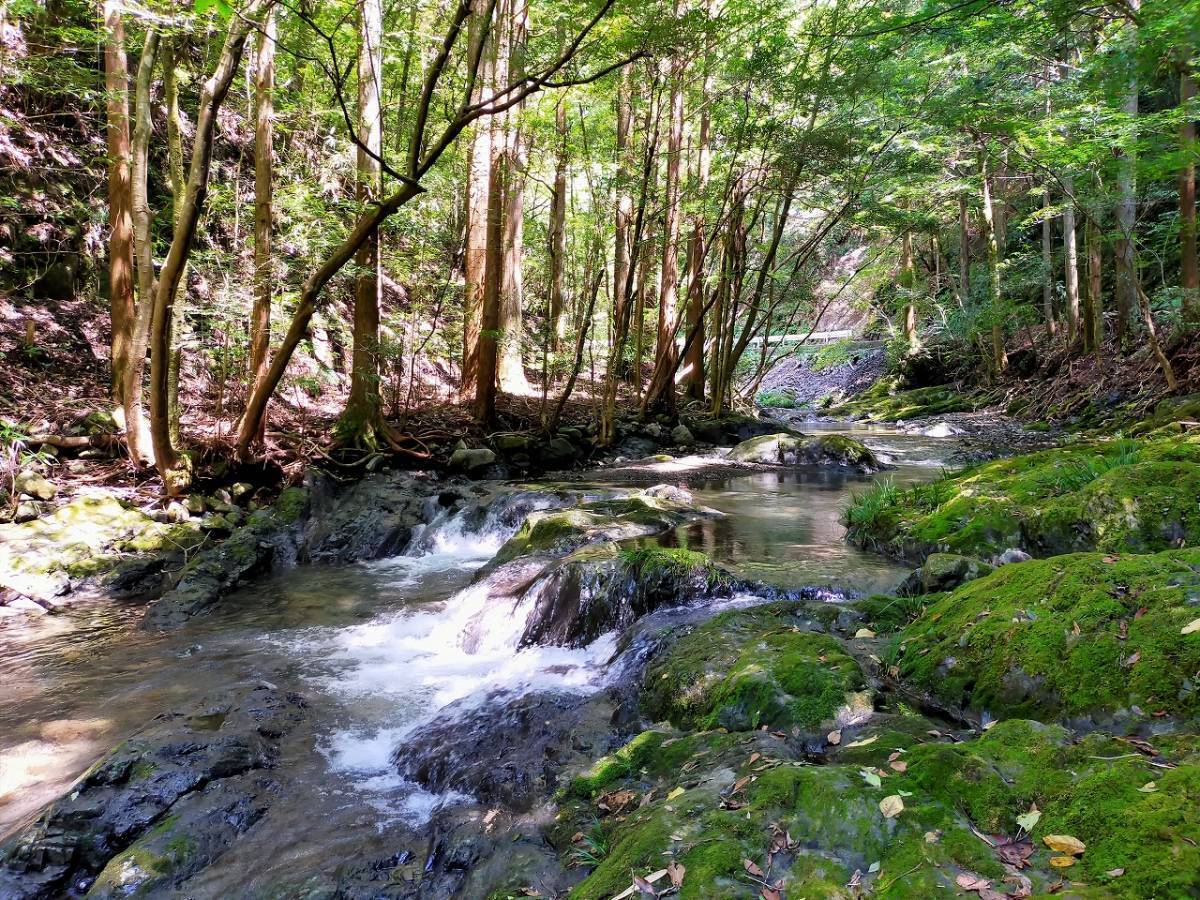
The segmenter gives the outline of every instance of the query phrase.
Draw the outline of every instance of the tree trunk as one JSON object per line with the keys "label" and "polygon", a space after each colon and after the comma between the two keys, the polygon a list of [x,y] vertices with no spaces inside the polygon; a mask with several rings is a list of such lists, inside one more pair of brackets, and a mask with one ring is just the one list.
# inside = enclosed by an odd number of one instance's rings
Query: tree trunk
{"label": "tree trunk", "polygon": [[[558,141],[554,181],[551,199],[548,242],[549,260],[549,320],[547,325],[553,350],[557,352],[562,346],[566,333],[565,300],[565,267],[566,237],[565,226],[568,156],[568,133],[565,95],[560,95],[555,110],[555,128]],[[623,252],[618,240],[617,254]]]}
{"label": "tree trunk", "polygon": [[1158,338],[1149,298],[1139,284],[1135,284],[1144,325],[1147,331],[1147,341],[1163,373],[1169,392],[1174,393],[1178,388],[1178,383],[1171,363]]}
{"label": "tree trunk", "polygon": [[987,250],[987,263],[988,267],[992,323],[991,327],[993,363],[994,370],[998,374],[1007,369],[1007,356],[1005,352],[1001,286],[999,267],[1000,261],[1000,253],[996,229],[996,214],[992,200],[991,176],[988,170],[986,150],[982,150],[980,158],[984,234]]}
{"label": "tree trunk", "polygon": [[912,237],[911,232],[906,230],[901,238],[901,257],[899,283],[905,294],[906,303],[903,312],[903,334],[910,354],[915,353],[919,347],[917,332],[917,320],[915,302],[916,275],[915,270]]}
{"label": "tree trunk", "polygon": [[[1184,313],[1188,322],[1196,322],[1200,317],[1200,271],[1197,254],[1195,155],[1196,130],[1194,116],[1188,115],[1180,127],[1180,142],[1186,149],[1187,156],[1179,177],[1179,200],[1181,229],[1181,285],[1184,290]],[[1186,66],[1180,78],[1180,105],[1189,106],[1196,96],[1196,80]]]}
{"label": "tree trunk", "polygon": [[[679,270],[678,249],[680,225],[680,177],[682,150],[684,101],[682,83],[684,67],[681,57],[671,62],[668,140],[664,205],[664,224],[655,366],[643,408],[644,413],[657,412],[675,416],[675,395],[674,376],[678,361],[676,339]],[[676,1],[676,13],[680,4]]]}
{"label": "tree trunk", "polygon": [[1086,351],[1099,353],[1103,343],[1104,331],[1102,294],[1102,249],[1100,229],[1094,216],[1089,216],[1085,227],[1085,237],[1088,260],[1088,273],[1087,294],[1084,315],[1084,346]]}
{"label": "tree trunk", "polygon": [[197,117],[190,172],[172,241],[157,286],[150,334],[151,364],[150,423],[157,468],[168,494],[176,495],[190,484],[190,463],[177,452],[170,433],[170,351],[169,328],[176,296],[190,252],[207,191],[211,165],[212,143],[217,113],[226,96],[241,59],[248,33],[265,9],[270,8],[271,0],[252,0],[241,15],[230,18],[226,39],[213,74],[203,83]]}
{"label": "tree trunk", "polygon": [[959,256],[960,298],[964,305],[969,303],[971,294],[970,285],[970,239],[968,209],[968,202],[965,194],[959,197],[959,239],[960,243]]}
{"label": "tree trunk", "polygon": [[138,300],[129,356],[122,393],[126,426],[126,436],[130,458],[135,466],[153,465],[154,460],[143,405],[143,381],[148,334],[154,301],[155,278],[151,229],[152,217],[148,197],[148,151],[152,127],[150,103],[150,90],[160,37],[157,30],[151,26],[147,31],[135,82],[134,125],[132,145],[132,220],[138,282]]}
{"label": "tree trunk", "polygon": [[[178,95],[176,45],[182,46],[182,37],[164,41],[163,68],[164,99],[167,109],[168,172],[172,201],[172,224],[178,225],[184,198],[185,187],[182,124]],[[178,446],[180,423],[179,386],[182,353],[178,338],[184,332],[186,304],[180,301],[180,289],[186,300],[187,266],[185,262],[175,296],[176,300],[168,327],[167,346],[171,349],[168,370],[169,395],[168,400],[168,422],[172,443]]]}
{"label": "tree trunk", "polygon": [[109,282],[111,326],[111,389],[114,400],[122,402],[131,355],[131,346],[135,315],[134,290],[132,205],[130,163],[130,134],[128,102],[128,76],[122,4],[116,0],[103,0],[103,17],[106,36],[104,53],[107,121],[107,136],[109,193]]}
{"label": "tree trunk", "polygon": [[[473,395],[477,390],[480,334],[486,267],[491,153],[492,121],[480,119],[474,126],[469,153],[466,207],[466,234],[464,260],[464,301],[463,356],[459,391],[465,396]],[[473,103],[486,103],[493,95],[492,78],[494,48],[484,55],[472,99]],[[487,34],[494,40],[494,27],[487,19],[487,0],[476,0],[469,25],[473,40],[483,40]]]}
{"label": "tree trunk", "polygon": [[[1136,197],[1136,151],[1139,84],[1134,62],[1130,61],[1131,68],[1122,102],[1122,110],[1132,123],[1126,144],[1118,149],[1119,154],[1117,182],[1119,197],[1116,212],[1118,235],[1115,245],[1116,269],[1116,335],[1118,346],[1123,347],[1126,343],[1133,314],[1138,305],[1135,231],[1137,214]],[[1137,23],[1130,18],[1126,24],[1132,46],[1131,58],[1136,56],[1137,36]],[[1127,0],[1128,9],[1135,15],[1140,8],[1141,0]]]}
{"label": "tree trunk", "polygon": [[[499,387],[510,394],[528,395],[531,391],[524,369],[523,286],[524,190],[527,164],[523,130],[523,103],[518,103],[504,113],[505,174],[503,268],[499,328],[502,335],[498,368]],[[524,58],[528,27],[528,0],[511,0],[511,9],[508,24],[506,80],[514,81],[524,77]]]}
{"label": "tree trunk", "polygon": [[[268,362],[273,284],[272,269],[273,183],[273,110],[275,41],[277,32],[274,11],[269,9],[258,40],[255,73],[255,186],[254,299],[250,323],[249,379],[253,389],[265,378]],[[265,431],[265,417],[255,440],[262,442]]]}
{"label": "tree trunk", "polygon": [[1043,273],[1042,285],[1043,291],[1043,312],[1048,334],[1052,339],[1057,333],[1057,322],[1055,318],[1053,301],[1054,273],[1052,258],[1052,231],[1049,213],[1050,202],[1049,193],[1049,183],[1046,183],[1043,198],[1043,216],[1041,229]]}
{"label": "tree trunk", "polygon": [[[710,158],[711,122],[709,103],[713,81],[712,74],[706,71],[701,88],[701,112],[697,145],[696,181],[697,211],[692,217],[692,226],[688,249],[687,324],[691,342],[688,346],[684,361],[684,381],[687,387],[686,392],[689,398],[702,401],[705,396],[705,331],[704,327],[706,234],[704,209],[705,195],[710,175],[711,162]],[[708,15],[712,14],[712,0],[708,4]]]}
{"label": "tree trunk", "polygon": [[1065,191],[1063,217],[1064,271],[1066,301],[1066,313],[1069,341],[1074,342],[1078,337],[1080,325],[1080,308],[1078,258],[1073,181],[1070,176],[1064,176],[1062,180]]}
{"label": "tree trunk", "polygon": [[[340,441],[346,444],[373,449],[378,446],[379,433],[384,427],[378,377],[380,305],[382,279],[379,233],[377,229],[361,247],[355,259],[361,273],[356,280],[354,308],[351,383],[347,404],[336,429]],[[358,102],[357,197],[362,206],[377,201],[381,188],[382,125],[381,121],[382,35],[382,9],[380,0],[359,0]]]}

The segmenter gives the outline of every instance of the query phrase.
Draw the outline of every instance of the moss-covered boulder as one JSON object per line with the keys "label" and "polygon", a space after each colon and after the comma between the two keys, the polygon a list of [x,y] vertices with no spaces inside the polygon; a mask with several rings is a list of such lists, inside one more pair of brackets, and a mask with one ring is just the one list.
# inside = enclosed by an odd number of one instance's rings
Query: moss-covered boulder
{"label": "moss-covered boulder", "polygon": [[[1098,733],[1076,742],[1066,730],[1019,719],[1000,723],[977,739],[958,743],[930,736],[894,749],[883,731],[864,740],[878,755],[869,761],[815,766],[788,757],[786,747],[765,745],[763,734],[736,736],[642,734],[611,759],[627,756],[628,767],[609,762],[604,788],[579,795],[560,812],[574,828],[590,820],[589,854],[576,855],[591,871],[570,896],[590,900],[616,896],[633,882],[676,861],[685,868],[680,897],[759,897],[761,886],[746,860],[787,896],[915,898],[962,895],[959,878],[986,879],[994,890],[1017,897],[1058,892],[1070,896],[1131,898],[1193,896],[1200,888],[1200,755],[1193,735],[1163,739],[1153,754],[1133,751],[1125,741]],[[1043,838],[1067,834],[1084,847],[1066,867]]]}
{"label": "moss-covered boulder", "polygon": [[643,710],[655,721],[669,721],[679,727],[724,728],[733,731],[759,728],[808,730],[835,719],[840,710],[856,714],[870,711],[870,701],[862,693],[866,685],[861,669],[836,638],[799,629],[792,617],[798,606],[789,602],[722,613],[681,637],[668,652],[649,667],[642,696]]}
{"label": "moss-covered boulder", "polygon": [[845,513],[849,538],[856,543],[908,558],[921,559],[933,551],[989,558],[1015,546],[1038,557],[1087,550],[1146,553],[1200,543],[1200,434],[1086,443],[1030,453],[975,466],[930,484],[900,490],[884,483],[858,496]]}
{"label": "moss-covered boulder", "polygon": [[1187,630],[1200,616],[1200,550],[1180,550],[1142,556],[1075,554],[1009,565],[949,593],[931,596],[916,618],[895,636],[885,656],[903,682],[933,697],[946,706],[999,717],[1018,715],[1049,719],[1086,717],[1103,720],[1118,714],[1188,718],[1200,714],[1200,629]]}
{"label": "moss-covered boulder", "polygon": [[564,556],[586,545],[626,540],[660,533],[699,516],[718,514],[714,511],[697,507],[687,492],[668,486],[656,486],[625,497],[588,502],[569,508],[532,512],[513,537],[505,543],[481,573],[485,575],[498,567],[521,557],[533,555]]}
{"label": "moss-covered boulder", "polygon": [[926,558],[923,564],[907,577],[898,589],[898,593],[910,596],[947,591],[991,572],[991,566],[976,559],[955,554],[933,553]]}
{"label": "moss-covered boulder", "polygon": [[831,406],[826,412],[831,415],[868,419],[873,421],[890,422],[975,410],[987,405],[993,398],[986,394],[965,394],[953,385],[938,385],[905,390],[898,388],[895,379],[885,378],[877,381],[872,387],[848,401]]}
{"label": "moss-covered boulder", "polygon": [[732,461],[773,465],[834,465],[868,473],[880,470],[881,464],[871,450],[859,441],[844,435],[832,434],[810,437],[792,433],[783,432],[755,437],[734,446],[727,457]]}

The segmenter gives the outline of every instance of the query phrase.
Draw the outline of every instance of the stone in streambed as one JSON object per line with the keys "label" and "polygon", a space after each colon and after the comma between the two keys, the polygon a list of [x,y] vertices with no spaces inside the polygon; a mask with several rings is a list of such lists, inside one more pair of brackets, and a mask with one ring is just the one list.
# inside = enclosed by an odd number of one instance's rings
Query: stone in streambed
{"label": "stone in streambed", "polygon": [[867,447],[857,440],[840,435],[825,435],[818,437],[808,437],[794,433],[778,433],[752,438],[739,444],[730,450],[728,457],[731,461],[776,465],[836,465],[867,473],[879,470],[882,464]]}
{"label": "stone in streambed", "polygon": [[450,469],[471,473],[483,469],[497,461],[495,452],[487,448],[476,448],[460,447],[453,452],[448,462]]}
{"label": "stone in streambed", "polygon": [[35,500],[48,501],[54,499],[58,492],[58,487],[39,473],[33,470],[24,470],[17,475],[13,483],[13,494],[30,497]]}
{"label": "stone in streambed", "polygon": [[955,554],[933,553],[928,556],[924,564],[909,575],[897,590],[900,595],[915,596],[952,590],[967,582],[988,574],[993,570],[991,566],[976,559]]}

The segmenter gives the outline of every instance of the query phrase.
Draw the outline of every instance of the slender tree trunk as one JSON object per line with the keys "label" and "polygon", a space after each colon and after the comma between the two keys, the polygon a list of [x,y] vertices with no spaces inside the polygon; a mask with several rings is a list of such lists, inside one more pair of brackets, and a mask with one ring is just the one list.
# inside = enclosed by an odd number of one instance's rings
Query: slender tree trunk
{"label": "slender tree trunk", "polygon": [[906,295],[906,302],[903,311],[903,334],[910,354],[915,352],[919,347],[915,298],[916,278],[912,238],[911,232],[906,230],[901,238],[901,257],[899,283]]}
{"label": "slender tree trunk", "polygon": [[[548,326],[552,347],[556,352],[561,349],[566,334],[565,275],[566,234],[565,228],[568,158],[569,154],[565,92],[559,96],[555,112],[555,130],[558,144],[555,167],[555,174],[551,200],[548,248],[549,252],[549,275],[550,289]],[[623,252],[618,243],[617,254]]]}
{"label": "slender tree trunk", "polygon": [[[261,384],[267,372],[273,286],[272,269],[273,193],[273,125],[274,57],[277,28],[274,10],[268,10],[258,41],[255,71],[255,192],[254,299],[250,323],[249,380],[253,388]],[[255,440],[262,441],[265,433],[265,417]]]}
{"label": "slender tree trunk", "polygon": [[970,281],[970,235],[967,196],[964,194],[959,196],[959,263],[960,299],[964,305],[969,303],[971,294]]}
{"label": "slender tree trunk", "polygon": [[135,82],[134,125],[132,145],[132,220],[138,282],[138,301],[128,364],[122,391],[129,455],[135,466],[152,465],[154,460],[143,404],[143,381],[148,334],[154,300],[155,278],[151,229],[152,217],[148,197],[148,151],[152,127],[150,103],[150,90],[160,37],[156,28],[150,27],[147,31]]}
{"label": "slender tree trunk", "polygon": [[[531,390],[524,368],[523,281],[524,193],[527,165],[523,117],[524,104],[519,103],[504,114],[505,174],[503,268],[501,288],[500,331],[502,335],[498,368],[499,387],[507,393],[527,395]],[[524,76],[524,58],[528,27],[528,0],[511,0],[512,6],[509,21],[508,53],[509,61],[507,79],[516,80]]]}
{"label": "slender tree trunk", "polygon": [[213,74],[203,84],[198,111],[190,172],[171,245],[162,269],[156,293],[150,334],[151,364],[150,423],[157,468],[169,495],[185,490],[190,482],[190,463],[177,452],[170,431],[170,347],[169,330],[176,296],[190,252],[207,191],[211,165],[212,143],[217,113],[226,96],[241,59],[248,33],[263,12],[271,6],[271,0],[252,0],[239,16],[231,18],[226,39]]}
{"label": "slender tree trunk", "polygon": [[1163,373],[1169,392],[1174,393],[1178,388],[1178,382],[1171,363],[1159,341],[1151,307],[1149,299],[1139,283],[1135,285],[1137,291],[1142,318],[1147,331],[1147,341]]}
{"label": "slender tree trunk", "polygon": [[[466,397],[476,393],[478,380],[479,346],[486,269],[491,148],[493,122],[481,118],[474,126],[470,147],[467,186],[464,291],[463,357],[459,391]],[[485,53],[472,99],[473,103],[485,103],[493,94],[494,48]],[[485,35],[495,36],[495,29],[486,16],[487,0],[476,0],[469,26],[474,39],[483,40]]]}
{"label": "slender tree trunk", "polygon": [[[499,370],[505,259],[504,247],[507,182],[506,116],[493,115],[489,123],[491,127],[485,271],[482,316],[478,358],[478,379],[475,402],[475,418],[487,428],[494,422]],[[492,69],[494,85],[498,88],[508,82],[511,29],[511,3],[522,0],[503,0],[498,8],[494,36],[495,49]]]}
{"label": "slender tree trunk", "polygon": [[1086,223],[1085,236],[1088,261],[1088,271],[1087,294],[1084,315],[1084,346],[1086,351],[1099,353],[1103,344],[1104,332],[1102,289],[1102,246],[1100,228],[1094,216],[1089,216]]}
{"label": "slender tree trunk", "polygon": [[[182,37],[163,41],[163,75],[164,97],[167,113],[168,175],[172,199],[172,224],[178,224],[184,200],[185,186],[182,121],[178,95],[176,46],[182,47]],[[172,316],[168,324],[167,344],[170,350],[168,370],[168,421],[172,444],[179,445],[180,416],[179,389],[182,354],[179,338],[183,333],[186,323],[186,300],[187,266],[185,262],[176,292]]]}
{"label": "slender tree trunk", "polygon": [[[692,217],[688,249],[687,322],[691,342],[688,346],[684,361],[684,378],[687,396],[695,400],[705,400],[705,331],[704,327],[706,236],[704,205],[711,167],[710,152],[711,117],[708,109],[713,81],[712,74],[706,70],[701,89],[701,113],[697,141],[696,184],[698,210]],[[713,13],[711,0],[707,5],[708,16]]]}
{"label": "slender tree trunk", "polygon": [[[644,413],[661,412],[673,417],[675,413],[675,395],[674,376],[677,366],[676,324],[679,277],[678,247],[680,226],[680,177],[682,152],[684,103],[682,82],[684,67],[681,57],[671,62],[668,139],[664,208],[664,223],[655,368],[643,407]],[[676,1],[676,13],[680,4]]]}
{"label": "slender tree trunk", "polygon": [[[360,270],[355,289],[351,382],[347,405],[336,430],[343,443],[370,448],[378,446],[379,432],[383,429],[382,404],[379,392],[379,332],[382,277],[379,233],[377,229],[357,252],[356,263]],[[358,112],[357,193],[360,204],[373,203],[379,196],[381,188],[382,121],[381,117],[382,41],[382,9],[380,0],[359,0]]]}
{"label": "slender tree trunk", "polygon": [[992,341],[993,367],[997,374],[1003,372],[1007,367],[1007,357],[1004,345],[1004,332],[1001,285],[999,266],[1000,262],[1000,252],[996,227],[996,212],[993,206],[992,198],[991,175],[988,170],[986,149],[980,155],[984,234],[986,245],[992,319],[991,332]]}
{"label": "slender tree trunk", "polygon": [[1052,228],[1049,213],[1050,202],[1049,193],[1049,182],[1045,186],[1046,191],[1043,196],[1043,215],[1041,231],[1042,245],[1043,279],[1043,312],[1048,334],[1052,339],[1057,333],[1057,323],[1054,312],[1053,292],[1054,284],[1054,274],[1052,250]]}
{"label": "slender tree trunk", "polygon": [[1066,313],[1069,341],[1074,342],[1078,337],[1080,326],[1080,306],[1075,204],[1073,188],[1073,179],[1069,176],[1064,176],[1062,180],[1065,191],[1063,217],[1064,273],[1066,300]]}
{"label": "slender tree trunk", "polygon": [[122,4],[116,0],[104,0],[102,8],[105,32],[105,70],[109,196],[109,280],[111,331],[111,389],[114,400],[121,403],[129,365],[135,314],[134,291],[132,205],[130,163],[130,137],[128,87],[128,74]]}
{"label": "slender tree trunk", "polygon": [[[1180,141],[1187,155],[1179,177],[1179,200],[1181,229],[1181,285],[1184,290],[1184,313],[1189,322],[1196,322],[1200,317],[1200,270],[1197,254],[1196,185],[1195,175],[1196,131],[1194,114],[1188,114],[1180,127]],[[1196,97],[1196,81],[1186,64],[1180,79],[1180,101],[1183,106],[1190,106]]]}
{"label": "slender tree trunk", "polygon": [[[1125,347],[1133,314],[1138,305],[1137,290],[1138,281],[1135,237],[1137,213],[1136,196],[1136,159],[1137,123],[1139,100],[1139,84],[1134,62],[1130,62],[1131,67],[1121,108],[1132,124],[1127,142],[1119,150],[1117,183],[1119,198],[1116,211],[1118,235],[1115,245],[1116,277],[1116,339],[1119,347]],[[1134,52],[1137,45],[1137,23],[1131,18],[1125,23]],[[1135,15],[1140,10],[1141,0],[1126,0],[1129,10]]]}

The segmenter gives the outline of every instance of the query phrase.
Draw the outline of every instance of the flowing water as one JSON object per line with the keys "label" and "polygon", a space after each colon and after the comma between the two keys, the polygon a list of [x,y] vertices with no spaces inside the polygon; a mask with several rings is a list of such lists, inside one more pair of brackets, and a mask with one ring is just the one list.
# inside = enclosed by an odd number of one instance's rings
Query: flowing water
{"label": "flowing water", "polygon": [[[405,555],[366,565],[299,568],[260,581],[225,600],[214,612],[164,636],[136,628],[137,610],[109,603],[87,604],[0,630],[0,835],[11,830],[60,793],[104,751],[162,711],[230,687],[263,681],[303,693],[311,708],[301,734],[286,743],[277,772],[284,789],[268,815],[194,884],[198,896],[254,896],[253,886],[326,874],[346,859],[391,852],[395,835],[419,829],[435,810],[467,799],[451,790],[435,795],[402,780],[390,762],[391,752],[451,703],[456,711],[535,690],[592,693],[609,683],[618,636],[606,635],[584,648],[516,647],[524,621],[470,584],[472,575],[521,524],[513,510],[565,502],[542,485],[544,501],[507,502],[514,488],[497,486],[501,496],[486,516],[461,514],[433,522],[414,538]],[[871,477],[799,469],[708,480],[692,488],[697,500],[727,515],[681,527],[659,539],[663,544],[701,549],[745,576],[785,586],[832,585],[868,593],[894,587],[906,569],[845,544],[838,514],[852,492],[871,482]],[[903,483],[928,478],[955,447],[953,441],[861,430],[857,434],[898,466],[884,475]],[[597,480],[574,498],[613,490]]]}

